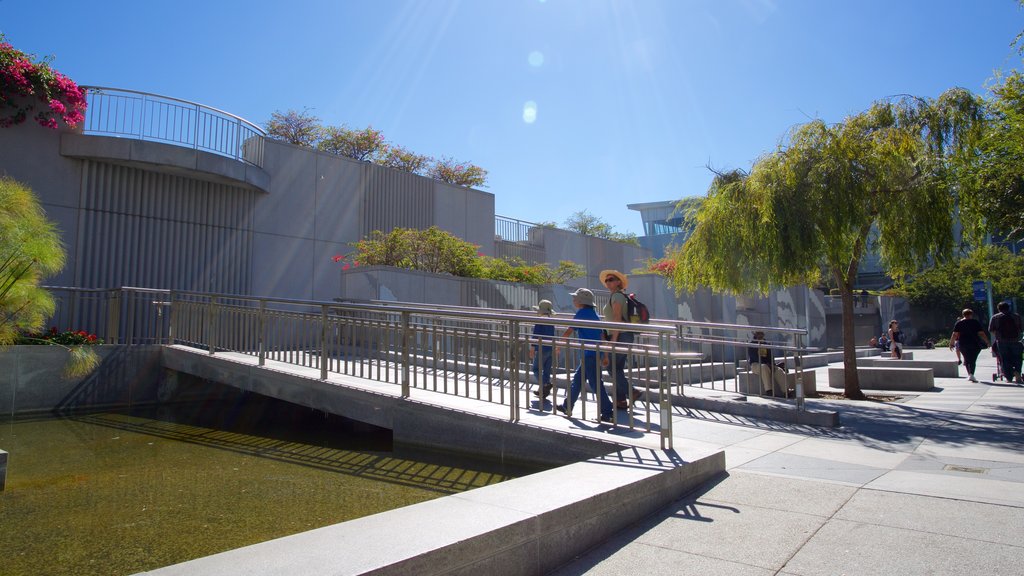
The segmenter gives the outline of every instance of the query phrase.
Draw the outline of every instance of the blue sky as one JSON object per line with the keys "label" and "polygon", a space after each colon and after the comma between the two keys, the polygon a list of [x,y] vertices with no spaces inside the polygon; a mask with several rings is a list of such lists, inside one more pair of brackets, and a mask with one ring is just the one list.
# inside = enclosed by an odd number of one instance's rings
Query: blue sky
{"label": "blue sky", "polygon": [[561,222],[584,209],[623,232],[641,232],[640,215],[625,205],[704,195],[713,174],[707,169],[749,168],[758,156],[772,150],[791,127],[817,117],[832,122],[867,108],[874,100],[899,93],[931,97],[957,85],[981,94],[996,71],[1019,67],[1021,58],[1009,44],[1024,26],[1024,13],[1014,0],[394,0],[352,1],[182,0],[80,1],[0,0],[0,29],[19,50],[53,58],[53,66],[81,84],[133,89],[194,101],[227,111],[262,125],[275,110],[310,108],[326,124],[379,128],[388,140],[420,153],[472,162],[488,170],[497,214],[534,222]]}

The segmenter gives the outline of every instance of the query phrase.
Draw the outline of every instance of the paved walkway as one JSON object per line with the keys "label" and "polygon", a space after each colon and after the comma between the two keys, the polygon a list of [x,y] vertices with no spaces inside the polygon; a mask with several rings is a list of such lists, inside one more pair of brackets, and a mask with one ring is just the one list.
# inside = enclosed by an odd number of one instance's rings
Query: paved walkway
{"label": "paved walkway", "polygon": [[[555,575],[761,575],[1024,574],[1024,387],[990,380],[996,364],[988,351],[979,357],[978,384],[962,378],[936,378],[936,389],[898,403],[836,401],[827,403],[841,412],[842,428],[827,430],[768,424],[746,426],[689,418],[675,419],[674,443],[724,448],[730,475],[721,481],[666,508],[557,571]],[[949,350],[915,350],[915,359],[952,359]],[[822,370],[817,381],[828,382]]]}

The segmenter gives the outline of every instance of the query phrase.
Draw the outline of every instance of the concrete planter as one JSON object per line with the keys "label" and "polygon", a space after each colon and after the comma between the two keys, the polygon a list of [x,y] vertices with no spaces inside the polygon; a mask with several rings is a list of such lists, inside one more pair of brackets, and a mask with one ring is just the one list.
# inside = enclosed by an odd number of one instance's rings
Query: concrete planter
{"label": "concrete planter", "polygon": [[141,346],[103,345],[94,347],[101,359],[98,368],[84,377],[67,378],[62,374],[70,352],[58,346],[20,345],[0,348],[0,418],[26,413],[93,407],[122,405],[156,398],[157,387],[162,375],[159,358],[161,349],[157,346]]}

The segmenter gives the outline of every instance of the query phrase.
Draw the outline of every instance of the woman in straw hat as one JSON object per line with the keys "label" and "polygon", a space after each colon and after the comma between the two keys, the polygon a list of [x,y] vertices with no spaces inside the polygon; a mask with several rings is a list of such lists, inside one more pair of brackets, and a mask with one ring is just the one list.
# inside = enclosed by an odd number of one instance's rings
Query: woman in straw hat
{"label": "woman in straw hat", "polygon": [[[628,301],[625,290],[628,286],[628,276],[617,270],[604,270],[599,274],[602,281],[611,294],[609,301],[604,308],[604,321],[630,323],[628,315]],[[630,400],[635,401],[640,398],[641,393],[638,389],[632,388],[625,374],[627,355],[623,353],[615,353],[610,361],[605,357],[603,364],[614,380],[614,389],[616,400],[616,407],[622,409],[628,408]],[[631,331],[619,330],[605,331],[605,339],[611,342],[627,345],[633,343],[635,339],[635,333]]]}

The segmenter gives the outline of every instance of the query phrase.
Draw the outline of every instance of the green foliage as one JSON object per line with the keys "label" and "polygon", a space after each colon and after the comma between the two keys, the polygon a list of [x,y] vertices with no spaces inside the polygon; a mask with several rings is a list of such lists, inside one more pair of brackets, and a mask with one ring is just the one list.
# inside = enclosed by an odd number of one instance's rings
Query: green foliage
{"label": "green foliage", "polygon": [[[356,265],[368,265],[389,266],[471,278],[483,278],[504,281],[537,284],[561,284],[570,279],[584,275],[585,271],[581,265],[562,260],[556,270],[545,264],[528,265],[518,259],[507,260],[489,257],[479,253],[478,246],[460,239],[436,227],[425,230],[397,228],[388,233],[374,231],[370,237],[354,244],[356,251],[351,257],[334,256],[335,263],[349,260]],[[346,262],[343,267],[347,270],[350,264]]]}
{"label": "green foliage", "polygon": [[38,286],[45,277],[57,272],[63,267],[65,255],[56,226],[46,219],[44,212],[31,190],[8,177],[0,177],[0,345],[12,344],[19,333],[38,331],[53,312],[55,303],[49,293]]}
{"label": "green foliage", "polygon": [[950,90],[935,101],[907,98],[878,102],[868,110],[831,126],[819,120],[795,128],[786,143],[757,161],[749,174],[737,171],[717,175],[697,216],[697,228],[678,254],[673,281],[677,288],[692,289],[700,285],[733,292],[766,292],[774,286],[817,282],[822,270],[833,276],[841,290],[850,292],[874,226],[878,229],[877,246],[884,266],[894,277],[912,273],[935,257],[946,258],[952,253],[953,181],[946,165],[969,141],[980,112],[980,101],[962,90]]}
{"label": "green foliage", "polygon": [[977,306],[973,296],[972,284],[973,280],[991,280],[994,301],[1024,297],[1024,255],[1014,255],[1004,247],[987,245],[979,248],[962,258],[934,266],[910,278],[895,290],[896,294],[905,297],[914,305],[925,308],[945,310],[955,313],[965,308]]}
{"label": "green foliage", "polygon": [[596,216],[591,214],[586,209],[575,213],[566,220],[564,224],[567,229],[583,235],[587,235],[619,242],[632,245],[639,246],[639,242],[635,234],[631,233],[622,233],[616,232],[612,226]]}
{"label": "green foliage", "polygon": [[457,161],[449,157],[443,157],[436,160],[429,170],[429,176],[440,181],[461,186],[479,188],[486,187],[487,171],[470,163]]}
{"label": "green foliage", "polygon": [[319,150],[362,161],[376,161],[385,155],[387,147],[383,134],[370,126],[361,130],[354,130],[344,126],[339,127],[328,127],[323,129],[323,137],[316,146]]}
{"label": "green foliage", "polygon": [[279,111],[273,112],[270,119],[265,126],[268,137],[301,146],[310,147],[315,147],[322,137],[324,129],[321,125],[319,118],[309,113],[308,109],[303,109],[302,113],[291,109],[283,113]]}
{"label": "green foliage", "polygon": [[964,225],[976,239],[991,231],[1009,239],[1024,239],[1024,75],[1016,71],[999,79],[991,89],[992,96],[988,102],[988,118],[976,148],[958,158],[956,167],[964,187],[961,202]]}
{"label": "green foliage", "polygon": [[678,291],[706,286],[719,291],[763,294],[778,286],[819,283],[823,272],[833,278],[843,300],[843,337],[847,397],[863,399],[854,365],[853,287],[862,258],[871,247],[877,250],[888,273],[897,278],[914,272],[934,259],[941,262],[952,254],[953,240],[952,228],[957,171],[950,169],[976,139],[984,115],[981,101],[965,90],[951,89],[935,100],[906,97],[876,103],[867,110],[830,126],[819,119],[797,127],[777,149],[756,161],[749,174],[739,171],[718,174],[696,216],[696,230],[673,256],[677,263],[671,281]]}
{"label": "green foliage", "polygon": [[355,243],[356,252],[355,261],[363,265],[373,265],[388,266],[461,276],[469,276],[476,267],[477,246],[462,240],[434,226],[426,230],[396,228],[389,233],[374,231],[369,238]]}
{"label": "green foliage", "polygon": [[[45,213],[30,189],[8,177],[0,177],[0,346],[18,343],[27,334],[38,332],[54,311],[55,304],[51,295],[40,287],[42,280],[60,270],[64,266],[65,255],[56,226],[45,217]],[[71,377],[87,373],[98,364],[98,358],[94,352],[80,345],[84,343],[72,338],[65,346],[71,353],[64,372]]]}

